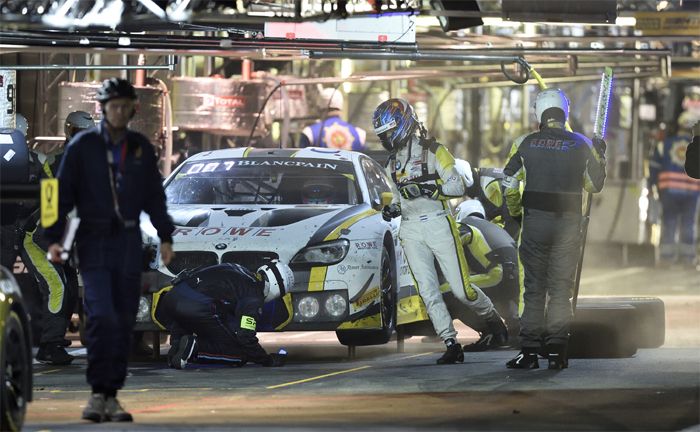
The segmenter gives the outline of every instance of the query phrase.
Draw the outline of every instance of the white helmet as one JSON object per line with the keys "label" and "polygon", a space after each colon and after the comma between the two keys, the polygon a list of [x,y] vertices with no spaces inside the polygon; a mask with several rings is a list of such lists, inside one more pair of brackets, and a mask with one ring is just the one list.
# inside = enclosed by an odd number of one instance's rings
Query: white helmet
{"label": "white helmet", "polygon": [[479,200],[475,199],[470,199],[464,201],[456,207],[455,212],[456,210],[457,215],[456,219],[460,222],[462,222],[469,216],[476,216],[485,219],[485,210],[483,206]]}
{"label": "white helmet", "polygon": [[27,120],[22,114],[18,113],[17,112],[15,122],[16,126],[15,129],[20,130],[26,138],[28,131],[29,126]]}
{"label": "white helmet", "polygon": [[568,119],[569,111],[569,101],[565,94],[562,90],[554,88],[542,90],[537,96],[535,102],[535,109],[536,119],[538,122],[542,122],[542,115],[548,108],[560,108],[564,113],[564,120]]}
{"label": "white helmet", "polygon": [[331,88],[324,88],[321,92],[321,96],[322,104],[321,108],[324,110],[342,110],[344,103],[344,98],[342,94],[339,89]]}
{"label": "white helmet", "polygon": [[455,159],[455,169],[462,178],[466,188],[473,186],[474,182],[471,166],[468,161],[461,159]]}
{"label": "white helmet", "polygon": [[698,120],[697,116],[689,111],[684,111],[678,116],[677,123],[679,127],[685,130],[691,130],[692,128]]}
{"label": "white helmet", "polygon": [[64,125],[64,131],[66,138],[70,139],[76,132],[81,130],[88,129],[95,126],[95,122],[90,114],[84,111],[72,111],[66,118]]}
{"label": "white helmet", "polygon": [[262,275],[265,282],[265,288],[264,292],[265,298],[265,303],[281,297],[294,285],[294,275],[290,267],[286,264],[280,261],[273,261],[268,264],[266,264],[258,268],[257,272]]}

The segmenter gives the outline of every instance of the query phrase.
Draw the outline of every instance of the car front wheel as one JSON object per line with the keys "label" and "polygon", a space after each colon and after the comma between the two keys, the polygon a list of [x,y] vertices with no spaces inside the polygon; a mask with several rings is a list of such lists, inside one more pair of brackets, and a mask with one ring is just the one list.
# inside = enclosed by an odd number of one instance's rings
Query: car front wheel
{"label": "car front wheel", "polygon": [[20,318],[13,310],[8,316],[5,325],[5,330],[2,336],[2,345],[0,355],[0,405],[2,413],[0,424],[0,431],[19,431],[23,424],[29,397],[28,378],[32,372],[31,360],[28,355],[28,348],[26,342],[25,332]]}

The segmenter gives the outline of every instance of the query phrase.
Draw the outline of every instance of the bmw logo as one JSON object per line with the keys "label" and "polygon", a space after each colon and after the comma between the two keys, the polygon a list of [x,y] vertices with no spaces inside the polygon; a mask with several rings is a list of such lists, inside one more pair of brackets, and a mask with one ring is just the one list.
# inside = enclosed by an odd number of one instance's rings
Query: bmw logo
{"label": "bmw logo", "polygon": [[225,243],[219,243],[215,245],[215,249],[219,250],[223,250],[227,248],[227,244]]}
{"label": "bmw logo", "polygon": [[395,169],[398,170],[401,168],[401,162],[397,160],[395,164]]}

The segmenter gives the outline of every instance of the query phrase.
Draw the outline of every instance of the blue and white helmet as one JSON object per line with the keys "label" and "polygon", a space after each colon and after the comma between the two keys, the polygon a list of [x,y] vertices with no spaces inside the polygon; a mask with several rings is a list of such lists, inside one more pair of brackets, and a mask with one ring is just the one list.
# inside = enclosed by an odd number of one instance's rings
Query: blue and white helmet
{"label": "blue and white helmet", "polygon": [[373,125],[376,133],[379,138],[382,145],[386,150],[393,153],[397,151],[408,144],[419,126],[419,121],[412,106],[406,100],[397,98],[392,98],[380,104],[375,110],[373,117]]}

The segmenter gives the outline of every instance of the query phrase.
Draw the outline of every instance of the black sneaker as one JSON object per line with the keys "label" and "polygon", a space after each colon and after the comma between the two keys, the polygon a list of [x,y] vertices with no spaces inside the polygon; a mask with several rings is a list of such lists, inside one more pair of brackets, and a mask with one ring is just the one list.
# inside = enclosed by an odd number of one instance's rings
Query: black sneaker
{"label": "black sneaker", "polygon": [[447,346],[446,352],[437,360],[437,364],[453,364],[457,362],[463,363],[464,359],[464,356],[461,345],[458,343],[454,342]]}
{"label": "black sneaker", "polygon": [[548,353],[547,357],[548,361],[548,369],[553,370],[559,370],[568,368],[568,362],[566,346],[564,345],[547,345],[547,349]]}
{"label": "black sneaker", "polygon": [[64,347],[59,344],[51,344],[49,345],[41,345],[35,358],[39,362],[52,365],[69,365],[75,358],[75,357],[67,353]]}
{"label": "black sneaker", "polygon": [[480,339],[474,343],[464,346],[463,349],[464,352],[481,352],[489,350],[498,348],[503,345],[498,343],[496,338],[493,333],[482,332],[480,335]]}
{"label": "black sneaker", "polygon": [[168,362],[171,367],[178,369],[184,369],[189,361],[196,355],[197,349],[197,344],[196,337],[192,335],[185,335],[180,339],[176,349],[172,354],[172,356],[169,355]]}
{"label": "black sneaker", "polygon": [[538,369],[539,367],[538,357],[537,353],[532,351],[526,350],[522,350],[517,356],[506,363],[507,368],[518,369]]}

